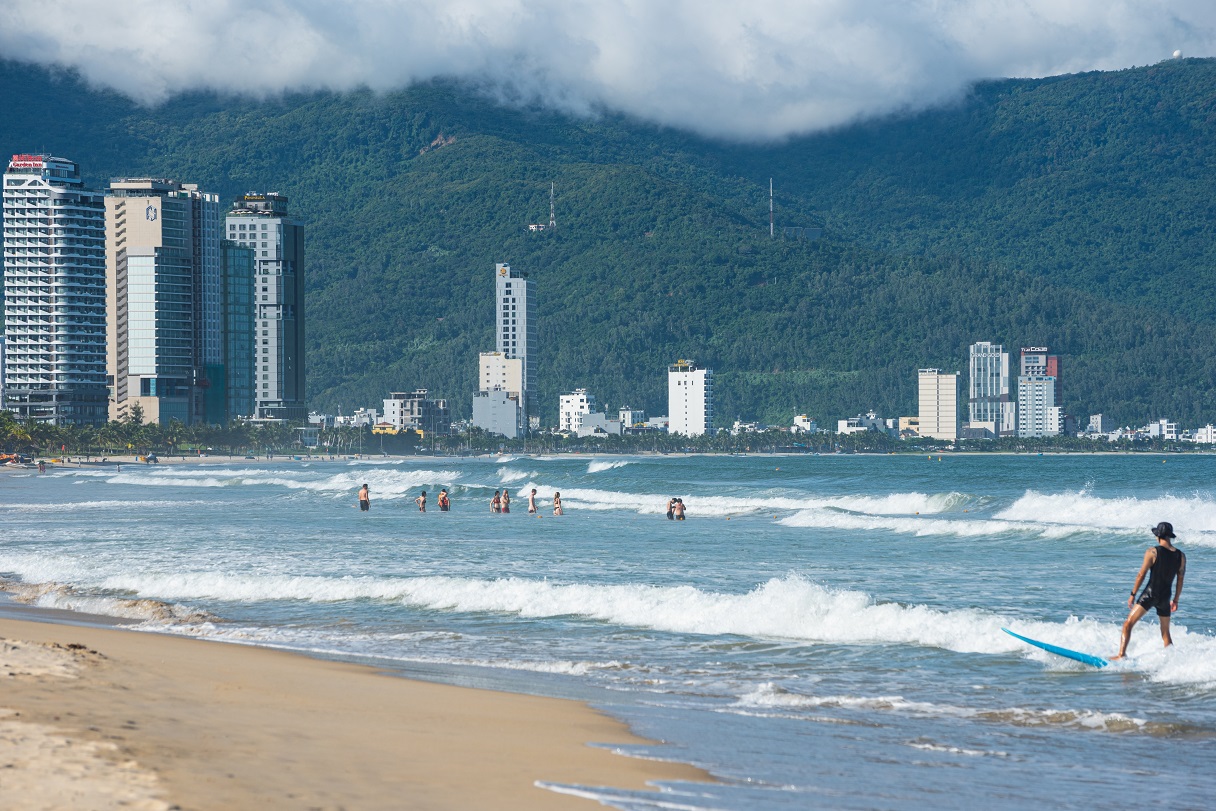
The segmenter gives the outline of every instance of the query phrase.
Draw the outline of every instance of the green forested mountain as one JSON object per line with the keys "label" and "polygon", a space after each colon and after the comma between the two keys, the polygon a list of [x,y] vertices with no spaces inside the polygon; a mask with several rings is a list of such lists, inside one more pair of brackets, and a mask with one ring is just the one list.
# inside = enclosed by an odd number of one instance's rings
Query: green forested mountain
{"label": "green forested mountain", "polygon": [[[555,421],[558,391],[584,385],[609,405],[629,404],[665,414],[665,365],[689,356],[716,369],[719,421],[741,417],[785,424],[798,412],[829,421],[873,407],[885,415],[916,413],[916,368],[966,369],[966,345],[976,340],[1051,347],[1063,354],[1065,407],[1076,416],[1102,411],[1125,423],[1168,416],[1190,426],[1216,420],[1216,238],[1216,60],[1179,60],[1121,72],[984,83],[951,107],[873,122],[775,145],[726,145],[616,117],[573,119],[542,110],[501,107],[469,88],[438,82],[387,95],[319,93],[256,101],[198,93],[149,110],[63,74],[0,61],[0,155],[46,150],[77,160],[95,186],[119,175],[155,175],[197,182],[228,197],[250,189],[285,192],[295,215],[307,225],[309,386],[315,408],[375,406],[387,391],[426,387],[468,414],[478,352],[493,349],[493,264],[504,261],[529,272],[538,295],[540,409],[547,424]],[[556,183],[558,230],[529,234],[527,223],[547,221],[549,182]],[[781,237],[780,226],[825,225],[825,238],[812,242]],[[768,177],[776,182],[778,237],[768,238]]]}

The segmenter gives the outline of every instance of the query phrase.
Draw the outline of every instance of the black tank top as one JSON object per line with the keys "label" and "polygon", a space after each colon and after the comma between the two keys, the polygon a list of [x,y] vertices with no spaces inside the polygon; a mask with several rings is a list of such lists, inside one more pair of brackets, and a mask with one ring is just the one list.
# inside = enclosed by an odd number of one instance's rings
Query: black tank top
{"label": "black tank top", "polygon": [[1159,545],[1156,549],[1156,558],[1150,569],[1150,579],[1146,591],[1155,596],[1163,596],[1169,593],[1173,581],[1181,565],[1182,557],[1182,551],[1175,548],[1171,550]]}

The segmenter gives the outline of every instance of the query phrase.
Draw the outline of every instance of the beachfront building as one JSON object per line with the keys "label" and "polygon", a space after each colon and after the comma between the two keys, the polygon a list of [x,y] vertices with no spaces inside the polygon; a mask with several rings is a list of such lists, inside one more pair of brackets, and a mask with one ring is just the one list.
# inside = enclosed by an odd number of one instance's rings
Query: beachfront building
{"label": "beachfront building", "polygon": [[919,404],[919,436],[954,442],[958,437],[957,401],[958,397],[958,373],[943,373],[938,369],[919,369],[918,374]]}
{"label": "beachfront building", "polygon": [[201,191],[196,185],[149,177],[112,180],[106,199],[106,255],[107,375],[110,382],[109,419],[128,420],[137,405],[145,422],[166,424],[173,420],[188,425],[208,421],[206,395],[212,395],[213,422],[225,422],[226,374],[224,370],[222,216],[219,196]]}
{"label": "beachfront building", "polygon": [[[502,434],[514,438],[524,435],[527,424],[523,408],[525,397],[525,359],[508,356],[501,352],[479,353],[479,393],[474,396],[473,425],[491,433]],[[505,409],[509,405],[517,410],[512,418],[514,427],[507,434],[501,429],[506,423]],[[503,392],[505,397],[487,399],[481,396],[491,392]]]}
{"label": "beachfront building", "polygon": [[384,421],[393,425],[398,431],[413,430],[425,435],[442,434],[450,433],[451,423],[447,399],[430,399],[428,389],[418,389],[412,392],[391,392],[390,397],[383,400],[384,412]]}
{"label": "beachfront building", "polygon": [[253,310],[254,332],[254,409],[256,418],[300,422],[307,418],[305,356],[304,227],[288,217],[288,197],[273,192],[264,194],[251,192],[237,198],[226,218],[226,236],[229,241],[254,251],[254,294]]}
{"label": "beachfront building", "polygon": [[871,410],[865,414],[837,421],[837,433],[843,435],[873,431],[893,436],[898,434],[898,428],[890,426],[888,421],[878,416],[875,411]]}
{"label": "beachfront building", "polygon": [[597,411],[581,415],[581,419],[575,432],[578,437],[619,435],[623,434],[623,425],[619,419],[610,419],[606,413]]}
{"label": "beachfront building", "polygon": [[17,418],[60,426],[103,424],[107,418],[106,341],[105,208],[103,193],[85,189],[77,163],[47,154],[14,154],[3,177],[3,312],[6,354],[3,407],[16,413]]}
{"label": "beachfront building", "polygon": [[618,418],[622,425],[625,429],[642,427],[646,424],[647,418],[644,411],[625,405],[618,408]]}
{"label": "beachfront building", "polygon": [[987,429],[995,436],[1012,436],[1016,430],[1016,402],[1011,398],[1010,357],[1000,344],[983,341],[971,345],[969,349],[969,423],[971,427]]}
{"label": "beachfront building", "polygon": [[1062,370],[1060,357],[1050,353],[1048,347],[1027,347],[1021,349],[1020,366],[1020,376],[1048,376],[1054,378],[1054,398],[1056,405],[1062,405]]}
{"label": "beachfront building", "polygon": [[529,397],[535,386],[533,345],[535,341],[534,297],[531,293],[527,273],[513,269],[508,264],[500,263],[495,265],[496,350],[507,359],[519,359],[521,366],[521,380],[518,388],[509,390],[517,392],[521,410],[520,425],[523,430],[529,425],[528,416],[531,412]]}
{"label": "beachfront building", "polygon": [[1216,426],[1210,423],[1205,426],[1196,430],[1193,436],[1192,441],[1196,443],[1205,444],[1216,444]]}
{"label": "beachfront building", "polygon": [[1178,432],[1176,423],[1171,422],[1165,419],[1161,419],[1147,424],[1141,431],[1151,438],[1169,441],[1177,441],[1178,437]]}
{"label": "beachfront building", "polygon": [[559,430],[574,433],[578,432],[583,420],[584,416],[590,414],[595,405],[595,398],[585,389],[576,389],[572,392],[561,394],[559,398]]}
{"label": "beachfront building", "polygon": [[490,390],[476,392],[473,397],[472,418],[473,426],[492,434],[500,435],[511,439],[519,438],[524,435],[520,423],[521,406],[518,393],[509,392],[500,388],[495,388]]}
{"label": "beachfront building", "polygon": [[808,415],[798,415],[794,417],[793,424],[790,431],[795,434],[812,434],[818,432],[817,422]]}
{"label": "beachfront building", "polygon": [[1017,437],[1026,438],[1060,435],[1063,425],[1062,410],[1056,405],[1056,378],[1048,375],[1021,375],[1018,379],[1018,420]]}
{"label": "beachfront building", "polygon": [[668,368],[668,429],[670,433],[691,436],[713,433],[713,370],[698,367],[694,361],[679,359]]}
{"label": "beachfront building", "polygon": [[254,284],[256,265],[253,249],[224,238],[221,243],[223,278],[222,310],[224,345],[224,366],[223,407],[221,414],[217,393],[209,391],[205,394],[207,422],[214,424],[224,424],[236,418],[251,417],[255,414],[254,341]]}

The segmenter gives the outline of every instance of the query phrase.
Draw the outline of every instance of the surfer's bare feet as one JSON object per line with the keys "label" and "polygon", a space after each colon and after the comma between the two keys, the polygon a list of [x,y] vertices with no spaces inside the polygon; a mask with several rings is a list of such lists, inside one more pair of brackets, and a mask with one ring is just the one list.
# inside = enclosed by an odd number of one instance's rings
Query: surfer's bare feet
{"label": "surfer's bare feet", "polygon": [[1119,660],[1125,658],[1125,654],[1117,654],[1115,655],[1110,657],[1109,661],[1114,661]]}

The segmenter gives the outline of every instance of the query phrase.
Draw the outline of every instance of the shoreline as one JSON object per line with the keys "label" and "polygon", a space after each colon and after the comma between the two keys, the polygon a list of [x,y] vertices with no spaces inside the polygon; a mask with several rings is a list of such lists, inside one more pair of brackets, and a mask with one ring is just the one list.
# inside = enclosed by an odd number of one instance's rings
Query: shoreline
{"label": "shoreline", "polygon": [[651,743],[632,734],[625,725],[581,702],[414,680],[368,666],[315,658],[298,653],[124,629],[97,617],[99,624],[64,624],[73,612],[38,611],[10,605],[0,615],[0,753],[7,764],[0,793],[10,807],[100,809],[122,804],[139,809],[347,809],[589,809],[588,799],[543,785],[655,790],[653,781],[712,782],[712,776],[688,764],[623,756],[611,748]]}

